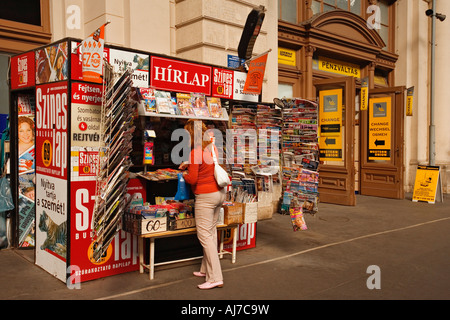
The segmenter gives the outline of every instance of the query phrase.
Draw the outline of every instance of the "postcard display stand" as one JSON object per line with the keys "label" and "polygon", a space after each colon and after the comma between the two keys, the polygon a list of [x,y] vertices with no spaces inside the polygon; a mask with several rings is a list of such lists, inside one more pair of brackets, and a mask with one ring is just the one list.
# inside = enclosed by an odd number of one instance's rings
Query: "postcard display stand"
{"label": "postcard display stand", "polygon": [[[117,231],[117,217],[121,215],[122,205],[118,200],[124,196],[127,178],[126,172],[127,158],[120,164],[116,162],[125,155],[130,128],[125,119],[120,120],[113,115],[104,113],[109,109],[102,110],[103,89],[111,89],[101,83],[82,82],[81,51],[73,52],[80,40],[66,38],[61,41],[11,57],[11,96],[15,97],[23,92],[31,95],[35,121],[35,235],[35,263],[62,281],[72,284],[139,269],[137,237],[123,231]],[[121,79],[127,78],[120,87],[118,81],[112,88],[115,111],[129,120],[130,106],[125,104],[130,87],[129,73]],[[96,187],[101,174],[108,174],[105,193]],[[107,146],[119,146],[118,150],[100,148],[103,137],[100,133],[104,129]],[[108,165],[102,160],[102,171],[97,170],[100,159],[108,156]],[[14,114],[17,103],[12,101],[10,114]],[[113,137],[116,132],[122,135],[118,138]],[[104,51],[110,54],[108,47]]]}

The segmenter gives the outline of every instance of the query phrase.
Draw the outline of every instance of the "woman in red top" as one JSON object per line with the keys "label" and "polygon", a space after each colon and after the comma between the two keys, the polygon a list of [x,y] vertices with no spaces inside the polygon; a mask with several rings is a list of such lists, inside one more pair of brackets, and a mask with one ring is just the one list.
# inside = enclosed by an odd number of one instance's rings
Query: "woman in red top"
{"label": "woman in red top", "polygon": [[[226,194],[224,189],[219,187],[216,182],[214,175],[214,165],[212,155],[211,141],[203,141],[203,137],[207,129],[205,125],[200,120],[189,119],[184,128],[189,132],[191,139],[191,151],[187,171],[183,172],[184,180],[190,184],[195,196],[195,219],[198,238],[203,248],[203,257],[201,267],[199,272],[194,272],[194,275],[200,277],[206,277],[206,282],[198,286],[201,289],[209,289],[223,286],[223,277],[218,253],[217,242],[217,223],[220,209],[225,199]],[[181,164],[180,169],[184,169],[185,165]],[[217,152],[215,148],[216,155],[217,157]]]}

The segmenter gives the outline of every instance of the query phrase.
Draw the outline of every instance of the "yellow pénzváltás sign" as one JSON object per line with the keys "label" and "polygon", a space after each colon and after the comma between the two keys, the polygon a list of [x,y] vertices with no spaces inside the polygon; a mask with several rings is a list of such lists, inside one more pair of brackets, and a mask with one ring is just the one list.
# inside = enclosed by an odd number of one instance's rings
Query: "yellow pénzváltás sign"
{"label": "yellow p\u00e9nzv\u00e1lt\u00e1s sign", "polygon": [[292,66],[296,66],[296,51],[294,50],[289,49],[285,48],[280,48],[279,46],[278,51],[278,63],[279,63]]}
{"label": "yellow p\u00e9nzv\u00e1lt\u00e1s sign", "polygon": [[412,200],[415,202],[420,201],[424,201],[430,203],[435,203],[437,194],[439,190],[438,188],[440,184],[440,166],[425,166],[419,165],[417,168],[415,180],[414,189]]}
{"label": "yellow p\u00e9nzv\u00e1lt\u00e1s sign", "polygon": [[375,98],[369,99],[369,115],[368,138],[369,142],[368,147],[368,160],[390,160],[391,156],[391,134],[392,130],[391,121],[391,99],[390,95],[385,97]]}
{"label": "yellow p\u00e9nzv\u00e1lt\u00e1s sign", "polygon": [[325,161],[342,161],[342,89],[334,89],[332,90],[324,90],[319,92],[319,140],[320,160]]}
{"label": "yellow p\u00e9nzv\u00e1lt\u00e1s sign", "polygon": [[358,65],[342,61],[331,59],[326,57],[318,56],[318,69],[322,71],[334,73],[347,76],[352,76],[358,78],[362,77],[361,76],[360,66]]}

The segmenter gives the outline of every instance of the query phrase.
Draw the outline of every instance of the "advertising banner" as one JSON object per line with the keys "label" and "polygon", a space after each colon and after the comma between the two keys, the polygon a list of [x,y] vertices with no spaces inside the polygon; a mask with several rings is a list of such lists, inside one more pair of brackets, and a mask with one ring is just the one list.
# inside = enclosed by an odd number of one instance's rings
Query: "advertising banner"
{"label": "advertising banner", "polygon": [[89,37],[82,41],[81,45],[82,59],[82,76],[84,81],[88,81],[98,83],[102,83],[103,65],[103,58],[105,31],[105,24],[104,24],[89,36]]}
{"label": "advertising banner", "polygon": [[374,98],[369,100],[369,129],[368,160],[390,160],[391,152],[391,97],[387,96],[387,97]]}
{"label": "advertising banner", "polygon": [[268,53],[254,59],[249,62],[249,67],[247,76],[243,92],[246,93],[261,94],[266,65]]}
{"label": "advertising banner", "polygon": [[342,161],[342,89],[334,89],[332,90],[323,90],[319,92],[319,140],[320,160],[333,161]]}
{"label": "advertising banner", "polygon": [[18,89],[22,88],[31,87],[35,85],[35,56],[34,52],[30,52],[17,56],[11,58],[11,89]]}
{"label": "advertising banner", "polygon": [[211,77],[212,67],[188,62],[152,56],[151,59],[151,77],[150,86],[156,89],[189,93],[202,93],[208,96],[211,96]]}

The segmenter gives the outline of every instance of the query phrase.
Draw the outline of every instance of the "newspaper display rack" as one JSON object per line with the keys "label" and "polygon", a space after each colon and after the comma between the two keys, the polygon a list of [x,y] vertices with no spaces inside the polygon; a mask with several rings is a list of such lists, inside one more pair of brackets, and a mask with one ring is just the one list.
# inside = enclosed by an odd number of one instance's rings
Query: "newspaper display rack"
{"label": "newspaper display rack", "polygon": [[102,99],[100,128],[102,137],[100,141],[96,185],[96,199],[93,214],[93,236],[95,240],[94,249],[91,254],[96,262],[104,255],[115,235],[121,230],[120,225],[126,206],[126,190],[129,178],[128,170],[132,165],[129,155],[132,150],[131,140],[135,128],[132,121],[136,102],[130,97],[132,82],[131,78],[132,72],[129,68],[120,76],[114,73],[112,66],[105,60],[104,67],[104,87]]}

